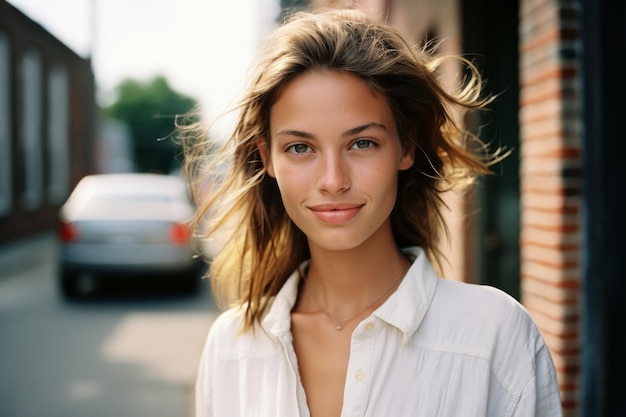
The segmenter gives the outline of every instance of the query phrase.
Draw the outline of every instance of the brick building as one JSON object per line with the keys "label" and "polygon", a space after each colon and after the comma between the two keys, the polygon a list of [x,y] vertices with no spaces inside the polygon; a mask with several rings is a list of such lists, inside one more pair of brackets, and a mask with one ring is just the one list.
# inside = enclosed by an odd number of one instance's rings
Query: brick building
{"label": "brick building", "polygon": [[79,179],[93,169],[93,137],[95,106],[95,84],[90,61],[80,57],[43,28],[5,1],[0,0],[0,244],[7,244],[26,237],[54,229],[57,221],[57,211]]}
{"label": "brick building", "polygon": [[[489,114],[476,121],[484,141],[513,150],[513,154],[497,168],[497,175],[484,180],[474,195],[450,196],[451,243],[446,249],[452,264],[445,273],[446,277],[498,286],[519,299],[535,319],[551,351],[556,366],[565,416],[626,416],[626,402],[619,397],[626,386],[620,377],[626,372],[623,355],[626,350],[625,313],[620,307],[625,292],[626,264],[624,236],[626,232],[625,170],[619,168],[624,134],[618,125],[623,107],[626,45],[625,2],[608,0],[521,0],[517,1],[481,0],[370,0],[350,1],[316,0],[310,1],[284,1],[281,6],[341,7],[349,3],[399,28],[408,39],[417,43],[433,39],[442,40],[441,53],[461,53],[475,61],[487,80],[487,90],[499,95]],[[452,84],[459,68],[447,68],[444,75]]]}

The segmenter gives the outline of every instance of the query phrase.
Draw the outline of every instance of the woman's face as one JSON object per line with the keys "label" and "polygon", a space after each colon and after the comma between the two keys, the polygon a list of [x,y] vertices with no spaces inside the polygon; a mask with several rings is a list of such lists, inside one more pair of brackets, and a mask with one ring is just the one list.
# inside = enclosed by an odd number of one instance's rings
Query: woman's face
{"label": "woman's face", "polygon": [[292,220],[308,238],[309,245],[329,250],[345,250],[355,248],[370,240],[391,233],[389,217],[396,200],[398,171],[408,169],[413,163],[413,153],[403,151],[399,140],[394,117],[384,97],[374,92],[363,80],[349,73],[329,71],[304,73],[287,83],[270,111],[270,149],[260,148],[266,164],[268,174],[276,179],[286,211]]}

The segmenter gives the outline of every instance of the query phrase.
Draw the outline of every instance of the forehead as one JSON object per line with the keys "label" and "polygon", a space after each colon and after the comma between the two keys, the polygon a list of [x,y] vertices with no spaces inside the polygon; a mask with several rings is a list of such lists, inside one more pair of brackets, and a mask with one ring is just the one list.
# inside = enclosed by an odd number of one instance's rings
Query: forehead
{"label": "forehead", "polygon": [[385,97],[365,81],[356,75],[346,72],[335,71],[305,72],[287,82],[278,95],[270,111],[270,130],[273,135],[282,128],[299,129],[313,132],[317,131],[329,133],[332,129],[348,129],[355,126],[370,123],[376,123],[384,125],[388,129],[395,129],[395,119],[391,109]]}

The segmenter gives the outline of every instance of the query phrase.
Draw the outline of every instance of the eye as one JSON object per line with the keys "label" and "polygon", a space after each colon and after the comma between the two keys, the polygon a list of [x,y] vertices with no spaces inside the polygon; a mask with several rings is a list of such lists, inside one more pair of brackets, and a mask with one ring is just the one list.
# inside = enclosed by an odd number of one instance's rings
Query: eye
{"label": "eye", "polygon": [[367,149],[371,148],[375,146],[375,144],[372,140],[366,139],[359,139],[352,144],[351,149]]}
{"label": "eye", "polygon": [[308,145],[301,143],[296,143],[287,147],[287,152],[289,152],[297,154],[302,154],[307,152],[310,151],[310,147]]}

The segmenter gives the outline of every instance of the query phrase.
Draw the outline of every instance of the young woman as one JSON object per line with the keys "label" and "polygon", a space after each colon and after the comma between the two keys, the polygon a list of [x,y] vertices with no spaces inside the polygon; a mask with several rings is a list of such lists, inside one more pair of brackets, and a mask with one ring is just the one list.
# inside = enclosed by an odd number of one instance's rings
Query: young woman
{"label": "young woman", "polygon": [[[430,263],[440,260],[437,243],[443,230],[441,193],[488,171],[489,160],[468,152],[471,135],[456,125],[450,112],[482,108],[490,101],[480,98],[481,79],[471,65],[472,76],[458,94],[446,93],[436,79],[437,64],[425,52],[413,50],[394,29],[371,20],[354,10],[296,14],[272,36],[239,108],[241,116],[225,149],[230,150],[229,171],[200,203],[200,214],[211,213],[210,234],[226,226],[231,234],[210,268],[217,299],[234,304],[215,321],[203,352],[196,387],[198,417],[221,416],[560,416],[559,390],[550,354],[529,315],[515,300],[496,289],[439,279]],[[187,169],[192,176],[206,155],[206,142],[188,148]]]}

